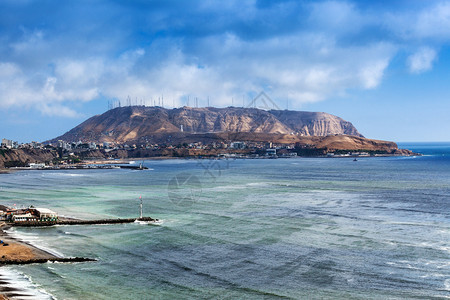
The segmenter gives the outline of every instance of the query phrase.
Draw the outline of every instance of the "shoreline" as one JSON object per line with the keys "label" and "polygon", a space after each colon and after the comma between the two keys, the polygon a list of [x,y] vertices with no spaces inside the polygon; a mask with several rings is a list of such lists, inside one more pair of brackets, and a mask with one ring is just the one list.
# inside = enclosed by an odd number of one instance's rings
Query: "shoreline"
{"label": "shoreline", "polygon": [[[0,221],[0,239],[3,243],[0,244],[0,269],[7,266],[43,263],[54,262],[60,262],[67,263],[80,262],[97,261],[96,259],[77,257],[61,257],[27,242],[16,238],[5,231],[13,226]],[[26,296],[28,297],[27,291],[13,286],[8,280],[8,278],[3,278],[2,274],[0,274],[0,300],[6,300],[17,297]]]}
{"label": "shoreline", "polygon": [[216,160],[237,159],[274,159],[272,158],[281,159],[292,159],[299,158],[306,159],[315,158],[338,159],[348,158],[351,159],[369,158],[390,157],[406,157],[425,156],[420,153],[413,153],[411,154],[386,154],[364,155],[336,155],[330,156],[326,155],[308,156],[279,156],[275,157],[263,156],[256,157],[248,156],[233,156],[227,157],[205,156],[192,156],[180,157],[174,156],[135,158],[130,157],[116,160],[100,159],[96,159],[90,160],[86,159],[77,164],[64,165],[57,167],[31,168],[27,167],[7,168],[0,168],[0,174],[10,174],[14,172],[28,170],[52,171],[69,170],[94,170],[101,169],[128,168],[117,166],[120,165],[127,165],[132,161],[139,162],[137,161],[180,160],[212,159]]}
{"label": "shoreline", "polygon": [[[0,238],[3,242],[0,246],[0,268],[13,264],[21,264],[33,261],[42,260],[47,261],[58,258],[58,257],[26,242],[18,240],[10,236],[5,230],[11,227],[3,222],[0,226]],[[21,296],[23,291],[15,287],[11,287],[10,283],[4,280],[0,280],[0,300],[6,300],[11,299],[8,297]]]}
{"label": "shoreline", "polygon": [[22,263],[26,263],[27,261],[44,260],[50,260],[61,259],[61,258],[51,253],[41,249],[33,245],[10,236],[5,230],[12,227],[6,224],[0,224],[0,238],[3,242],[3,244],[0,244],[0,267],[7,264]]}

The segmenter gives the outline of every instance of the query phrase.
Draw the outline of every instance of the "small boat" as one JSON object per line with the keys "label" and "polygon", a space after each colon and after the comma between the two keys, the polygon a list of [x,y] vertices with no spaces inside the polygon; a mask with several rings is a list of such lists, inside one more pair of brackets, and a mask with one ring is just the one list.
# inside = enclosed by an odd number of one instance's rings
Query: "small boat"
{"label": "small boat", "polygon": [[357,158],[354,158],[353,161],[358,161]]}

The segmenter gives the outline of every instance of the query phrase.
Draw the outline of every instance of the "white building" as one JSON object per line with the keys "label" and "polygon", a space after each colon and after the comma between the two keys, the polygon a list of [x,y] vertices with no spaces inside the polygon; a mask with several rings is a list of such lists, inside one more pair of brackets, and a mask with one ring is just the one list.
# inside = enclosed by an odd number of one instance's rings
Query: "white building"
{"label": "white building", "polygon": [[49,209],[45,208],[33,208],[33,211],[37,218],[41,221],[56,221],[58,217],[57,213]]}
{"label": "white building", "polygon": [[232,142],[230,145],[231,148],[236,149],[245,149],[246,145],[244,142]]}
{"label": "white building", "polygon": [[266,155],[269,156],[276,156],[277,154],[277,149],[275,148],[271,148],[273,149],[266,149]]}
{"label": "white building", "polygon": [[65,150],[72,150],[72,144],[70,143],[68,143],[62,140],[58,140],[58,146],[59,148],[63,148]]}
{"label": "white building", "polygon": [[36,169],[45,168],[45,163],[29,163],[29,167],[33,169]]}
{"label": "white building", "polygon": [[36,216],[34,216],[30,213],[25,213],[27,214],[23,214],[13,215],[12,217],[12,221],[15,222],[33,221],[37,221],[37,220]]}
{"label": "white building", "polygon": [[2,147],[11,148],[13,147],[13,142],[14,141],[3,138],[1,144]]}

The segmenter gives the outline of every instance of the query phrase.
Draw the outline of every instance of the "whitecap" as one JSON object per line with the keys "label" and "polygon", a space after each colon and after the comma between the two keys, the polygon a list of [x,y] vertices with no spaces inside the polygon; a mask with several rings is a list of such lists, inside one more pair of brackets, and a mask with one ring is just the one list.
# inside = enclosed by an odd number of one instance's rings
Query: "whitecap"
{"label": "whitecap", "polygon": [[51,249],[42,245],[39,241],[40,240],[38,236],[30,234],[21,233],[17,232],[14,228],[11,228],[5,231],[9,236],[19,241],[21,241],[33,246],[34,247],[58,257],[63,257],[65,256],[61,253],[53,249]]}
{"label": "whitecap", "polygon": [[446,291],[450,291],[450,279],[446,279],[444,282],[444,288]]}
{"label": "whitecap", "polygon": [[1,273],[0,278],[6,282],[5,287],[17,289],[10,293],[15,295],[9,295],[9,293],[5,291],[5,295],[12,299],[35,299],[40,300],[57,299],[52,295],[43,289],[31,280],[30,276],[27,276],[21,272],[15,270],[8,267],[1,267]]}

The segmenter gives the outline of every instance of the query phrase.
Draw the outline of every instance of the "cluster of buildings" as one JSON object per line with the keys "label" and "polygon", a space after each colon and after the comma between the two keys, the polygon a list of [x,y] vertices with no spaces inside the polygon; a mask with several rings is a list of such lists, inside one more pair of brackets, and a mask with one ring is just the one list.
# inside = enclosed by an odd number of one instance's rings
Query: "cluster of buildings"
{"label": "cluster of buildings", "polygon": [[41,143],[34,141],[33,141],[30,143],[22,143],[20,144],[16,141],[11,140],[4,138],[3,137],[1,143],[0,147],[4,149],[43,149],[44,147],[45,146]]}
{"label": "cluster of buildings", "polygon": [[3,221],[11,223],[30,222],[55,222],[59,219],[57,213],[49,209],[45,208],[36,208],[32,207],[26,208],[11,208],[4,206],[0,206],[0,221]]}
{"label": "cluster of buildings", "polygon": [[361,157],[368,157],[371,155],[367,152],[362,152],[356,151],[358,152],[329,152],[327,153],[327,157],[356,157],[354,156]]}
{"label": "cluster of buildings", "polygon": [[12,149],[17,149],[19,145],[17,141],[15,141],[3,138],[1,143],[1,147],[3,148]]}
{"label": "cluster of buildings", "polygon": [[96,143],[92,142],[88,142],[86,143],[79,141],[75,143],[72,143],[61,140],[58,140],[57,144],[56,145],[50,144],[50,146],[55,146],[53,147],[61,148],[65,150],[70,151],[78,149],[85,150],[94,150],[98,149],[98,145]]}
{"label": "cluster of buildings", "polygon": [[243,151],[258,151],[258,153],[265,153],[270,156],[275,156],[277,150],[292,152],[296,146],[295,144],[275,144],[271,142],[239,141],[226,142],[222,141],[216,141],[208,143],[200,142],[202,141],[197,142],[178,144],[172,144],[169,142],[159,144],[153,143],[143,143],[136,145],[123,144],[112,142],[106,142],[99,144],[92,142],[84,142],[80,141],[75,143],[66,142],[60,139],[56,144],[50,144],[50,146],[69,152],[69,155],[75,155],[81,152],[96,150],[102,150],[107,153],[114,150],[124,150],[128,151],[133,150],[166,150],[183,149],[199,151],[218,150],[226,150],[225,154],[235,150],[240,153]]}

